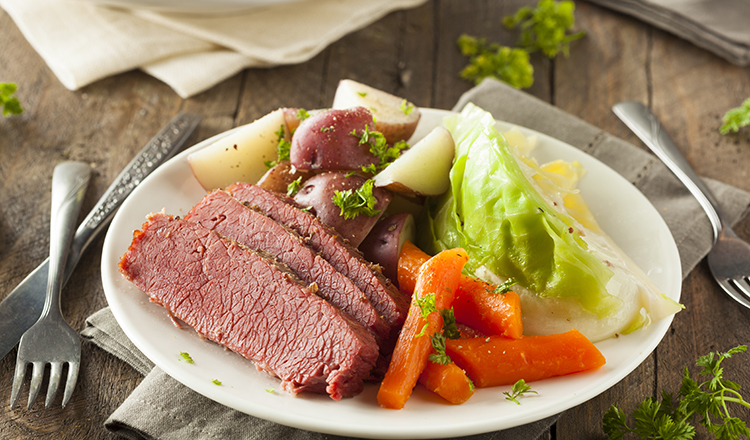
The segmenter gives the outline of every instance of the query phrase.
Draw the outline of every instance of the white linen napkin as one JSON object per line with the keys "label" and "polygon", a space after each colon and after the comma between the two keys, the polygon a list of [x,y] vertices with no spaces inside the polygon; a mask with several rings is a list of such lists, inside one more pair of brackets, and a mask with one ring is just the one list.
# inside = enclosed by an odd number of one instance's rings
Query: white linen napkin
{"label": "white linen napkin", "polygon": [[427,0],[309,0],[264,7],[223,15],[191,15],[116,8],[69,0],[0,0],[0,5],[12,18],[29,42],[45,61],[66,88],[76,90],[97,80],[122,72],[138,68],[163,81],[184,98],[200,93],[247,67],[266,67],[304,62],[321,52],[325,47],[349,33],[362,28],[395,10],[419,6]]}

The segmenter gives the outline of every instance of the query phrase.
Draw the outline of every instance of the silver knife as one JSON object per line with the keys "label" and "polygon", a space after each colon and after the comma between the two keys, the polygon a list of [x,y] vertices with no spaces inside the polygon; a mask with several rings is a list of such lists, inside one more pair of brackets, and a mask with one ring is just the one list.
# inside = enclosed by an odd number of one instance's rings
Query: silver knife
{"label": "silver knife", "polygon": [[[153,138],[146,145],[118,176],[77,229],[66,264],[63,285],[67,282],[82,254],[100,232],[104,230],[123,201],[141,181],[159,166],[181,149],[200,121],[200,116],[188,113],[180,113],[171,121]],[[0,360],[12,350],[26,330],[34,324],[40,316],[44,303],[47,281],[49,260],[47,259],[24,279],[0,304]]]}

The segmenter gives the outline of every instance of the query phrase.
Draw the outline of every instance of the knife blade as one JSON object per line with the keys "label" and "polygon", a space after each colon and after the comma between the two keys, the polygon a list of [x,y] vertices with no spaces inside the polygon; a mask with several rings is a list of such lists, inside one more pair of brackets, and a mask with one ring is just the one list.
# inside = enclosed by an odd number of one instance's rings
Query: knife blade
{"label": "knife blade", "polygon": [[[81,224],[76,231],[66,263],[63,285],[67,282],[82,254],[110,222],[119,206],[140,182],[164,162],[174,156],[184,145],[202,118],[194,114],[181,112],[159,131],[157,135],[151,139],[117,177]],[[34,324],[40,316],[44,303],[48,274],[49,260],[47,259],[33,271],[0,302],[0,361],[16,345],[26,330]]]}

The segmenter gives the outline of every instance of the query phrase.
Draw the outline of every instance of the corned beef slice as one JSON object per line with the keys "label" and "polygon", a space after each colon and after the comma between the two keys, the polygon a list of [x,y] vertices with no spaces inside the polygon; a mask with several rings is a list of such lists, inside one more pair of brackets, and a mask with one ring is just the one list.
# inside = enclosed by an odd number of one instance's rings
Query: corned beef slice
{"label": "corned beef slice", "polygon": [[408,310],[408,299],[378,271],[372,269],[371,264],[364,259],[359,251],[346,243],[333,229],[319,221],[314,215],[302,210],[291,198],[265,190],[255,185],[244,183],[236,183],[226,189],[235,197],[242,201],[247,201],[252,207],[256,207],[267,216],[296,231],[308,241],[313,250],[319,253],[337,270],[352,280],[365,294],[375,308],[392,327],[399,328],[404,321]]}
{"label": "corned beef slice", "polygon": [[363,380],[368,377],[378,356],[378,348],[372,335],[361,325],[337,308],[309,291],[285,266],[266,253],[251,251],[197,224],[183,220],[175,220],[164,214],[152,214],[142,231],[136,231],[132,244],[120,263],[120,272],[150,296],[151,300],[166,307],[172,314],[194,328],[200,334],[254,361],[257,367],[280,377],[283,388],[294,393],[302,391],[326,392],[335,400],[357,394],[363,389]]}
{"label": "corned beef slice", "polygon": [[315,283],[319,290],[318,294],[346,312],[370,330],[379,342],[386,340],[391,329],[379,315],[359,288],[348,278],[337,271],[325,260],[308,247],[297,233],[261,213],[246,206],[226,192],[219,190],[207,195],[186,215],[185,219],[199,224],[224,236],[252,249],[265,251],[273,255],[288,266],[303,281],[309,285]]}

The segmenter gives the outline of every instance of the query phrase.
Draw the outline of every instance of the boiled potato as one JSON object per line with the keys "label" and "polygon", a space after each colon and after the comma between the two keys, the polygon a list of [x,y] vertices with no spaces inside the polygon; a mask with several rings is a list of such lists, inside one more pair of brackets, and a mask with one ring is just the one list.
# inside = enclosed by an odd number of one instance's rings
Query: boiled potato
{"label": "boiled potato", "polygon": [[360,107],[343,110],[329,110],[321,112],[306,119],[299,125],[292,139],[290,157],[292,165],[301,170],[358,170],[362,167],[373,163],[378,164],[380,160],[370,152],[370,143],[360,144],[360,136],[367,126],[371,131],[374,126],[373,116],[367,109]]}
{"label": "boiled potato", "polygon": [[347,219],[341,215],[341,209],[333,203],[333,198],[336,191],[357,190],[366,182],[366,178],[356,175],[351,175],[341,172],[327,172],[309,178],[295,196],[294,200],[304,207],[310,207],[312,212],[324,223],[334,228],[341,236],[345,238],[354,246],[358,246],[367,235],[380,217],[392,199],[392,194],[388,191],[381,188],[373,188],[373,194],[377,201],[374,208],[378,213],[372,217],[361,213],[355,217]]}
{"label": "boiled potato", "polygon": [[251,123],[241,127],[229,135],[204,148],[189,155],[187,160],[194,175],[205,190],[209,191],[225,187],[236,182],[246,182],[255,183],[268,171],[264,162],[277,160],[278,131],[283,128],[285,138],[289,140],[289,131],[285,122],[283,110],[279,109]]}
{"label": "boiled potato", "polygon": [[384,135],[390,145],[400,140],[408,140],[414,132],[420,117],[419,108],[399,97],[352,80],[341,80],[335,93],[332,109],[345,109],[360,106],[369,109],[372,113],[376,120],[375,129]]}
{"label": "boiled potato", "polygon": [[449,174],[455,153],[455,146],[451,135],[444,127],[436,127],[426,136],[409,149],[403,152],[395,161],[374,177],[375,186],[384,187],[392,191],[409,196],[436,196],[445,192],[450,186]]}
{"label": "boiled potato", "polygon": [[359,246],[360,250],[366,259],[381,266],[383,274],[396,285],[398,280],[398,261],[402,247],[406,240],[414,242],[416,233],[414,217],[408,213],[400,213],[385,218],[376,224]]}
{"label": "boiled potato", "polygon": [[268,170],[260,179],[257,184],[260,187],[267,190],[286,194],[288,190],[288,186],[297,179],[301,178],[301,182],[307,179],[311,174],[310,172],[298,170],[292,166],[289,161],[282,161]]}

